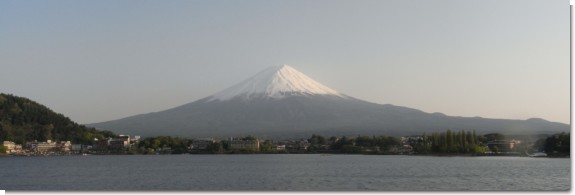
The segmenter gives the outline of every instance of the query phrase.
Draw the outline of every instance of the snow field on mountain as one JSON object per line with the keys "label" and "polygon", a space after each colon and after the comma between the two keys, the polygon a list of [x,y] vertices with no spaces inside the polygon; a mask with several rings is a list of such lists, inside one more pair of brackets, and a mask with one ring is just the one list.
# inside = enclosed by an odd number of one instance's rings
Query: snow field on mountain
{"label": "snow field on mountain", "polygon": [[291,95],[332,95],[344,98],[346,97],[344,95],[317,82],[288,65],[283,65],[281,66],[271,67],[240,83],[215,94],[210,99],[210,101],[217,100],[223,101],[238,97],[248,100],[252,98],[266,98],[279,99]]}

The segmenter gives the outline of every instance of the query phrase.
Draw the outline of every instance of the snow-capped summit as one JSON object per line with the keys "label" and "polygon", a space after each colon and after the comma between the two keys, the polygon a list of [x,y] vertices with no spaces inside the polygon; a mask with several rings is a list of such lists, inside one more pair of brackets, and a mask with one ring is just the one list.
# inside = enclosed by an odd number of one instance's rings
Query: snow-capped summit
{"label": "snow-capped summit", "polygon": [[346,96],[317,82],[288,65],[282,65],[280,66],[270,67],[250,78],[238,84],[212,95],[209,101],[218,100],[229,100],[235,98],[240,98],[245,100],[253,98],[266,98],[279,99],[293,95],[330,95],[344,97]]}

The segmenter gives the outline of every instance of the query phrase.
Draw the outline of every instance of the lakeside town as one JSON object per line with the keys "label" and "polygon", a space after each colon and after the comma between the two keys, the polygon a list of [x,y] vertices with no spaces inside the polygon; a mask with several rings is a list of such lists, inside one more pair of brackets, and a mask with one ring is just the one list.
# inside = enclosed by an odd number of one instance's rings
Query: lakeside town
{"label": "lakeside town", "polygon": [[212,138],[195,138],[191,139],[166,136],[151,137],[143,139],[139,136],[120,135],[103,139],[94,139],[91,144],[79,144],[68,141],[58,141],[48,140],[40,142],[36,140],[20,144],[10,141],[3,141],[0,151],[0,155],[9,156],[48,156],[71,155],[98,155],[121,154],[252,154],[256,153],[277,154],[296,154],[315,153],[338,154],[371,154],[394,155],[465,155],[482,156],[487,155],[544,157],[548,156],[559,157],[569,157],[569,134],[561,133],[537,140],[528,142],[514,139],[507,139],[502,135],[497,133],[480,136],[476,136],[474,132],[453,132],[449,131],[429,135],[396,137],[386,136],[345,136],[337,137],[333,136],[328,138],[314,134],[310,138],[306,139],[264,140],[253,136],[235,137],[220,140]]}

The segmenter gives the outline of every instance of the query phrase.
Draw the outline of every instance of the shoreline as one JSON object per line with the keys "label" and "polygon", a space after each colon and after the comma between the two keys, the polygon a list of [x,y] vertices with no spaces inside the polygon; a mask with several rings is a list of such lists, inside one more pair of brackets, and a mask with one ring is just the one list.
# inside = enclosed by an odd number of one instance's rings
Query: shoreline
{"label": "shoreline", "polygon": [[135,156],[133,155],[142,156],[149,156],[172,155],[287,155],[292,154],[315,155],[325,156],[342,155],[369,155],[374,156],[378,155],[385,156],[414,156],[437,157],[518,157],[541,158],[570,158],[570,155],[555,155],[543,157],[534,157],[523,155],[509,155],[501,154],[497,155],[489,154],[373,154],[351,153],[184,153],[180,154],[74,154],[52,155],[20,155],[4,154],[0,154],[0,158],[5,157],[42,157],[81,156]]}

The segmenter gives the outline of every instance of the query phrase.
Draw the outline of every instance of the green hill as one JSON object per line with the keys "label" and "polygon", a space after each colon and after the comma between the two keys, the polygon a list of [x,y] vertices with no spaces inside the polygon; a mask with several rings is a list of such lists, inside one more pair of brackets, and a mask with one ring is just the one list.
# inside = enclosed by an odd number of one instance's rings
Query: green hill
{"label": "green hill", "polygon": [[78,124],[61,114],[56,113],[47,107],[29,99],[8,94],[0,93],[0,141],[13,141],[19,144],[23,144],[27,141],[44,141],[48,140],[59,141],[72,141],[72,143],[88,144],[95,138],[101,139],[107,137],[114,137],[117,135],[109,131],[99,131],[93,128],[89,128]]}

